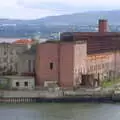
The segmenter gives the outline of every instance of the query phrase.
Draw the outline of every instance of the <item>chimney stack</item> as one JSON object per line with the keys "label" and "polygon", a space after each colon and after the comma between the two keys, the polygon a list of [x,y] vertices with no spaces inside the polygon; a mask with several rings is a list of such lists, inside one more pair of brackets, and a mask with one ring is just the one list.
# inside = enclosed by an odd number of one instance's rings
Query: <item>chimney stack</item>
{"label": "chimney stack", "polygon": [[100,19],[99,22],[99,32],[103,33],[104,32],[108,32],[108,21],[103,19]]}

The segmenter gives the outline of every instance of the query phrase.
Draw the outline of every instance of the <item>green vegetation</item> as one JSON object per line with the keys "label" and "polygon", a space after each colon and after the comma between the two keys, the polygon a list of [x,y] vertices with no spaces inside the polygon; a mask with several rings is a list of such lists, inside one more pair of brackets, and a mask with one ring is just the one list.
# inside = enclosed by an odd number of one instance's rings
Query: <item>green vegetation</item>
{"label": "green vegetation", "polygon": [[24,52],[24,54],[31,54],[29,55],[33,54],[36,54],[36,51],[37,47],[39,44],[36,40],[34,44],[33,43],[30,49]]}
{"label": "green vegetation", "polygon": [[0,81],[0,89],[9,89],[11,84],[10,79],[8,78],[6,78]]}
{"label": "green vegetation", "polygon": [[110,80],[104,80],[101,84],[102,87],[104,88],[111,87],[119,83],[120,83],[120,78],[116,78],[118,79]]}

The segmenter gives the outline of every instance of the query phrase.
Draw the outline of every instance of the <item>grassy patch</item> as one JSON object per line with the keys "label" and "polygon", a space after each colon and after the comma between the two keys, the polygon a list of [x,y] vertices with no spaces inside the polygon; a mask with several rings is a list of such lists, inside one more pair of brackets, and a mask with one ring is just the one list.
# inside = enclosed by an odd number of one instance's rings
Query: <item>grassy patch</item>
{"label": "grassy patch", "polygon": [[119,79],[111,80],[112,81],[104,80],[101,84],[101,85],[103,88],[110,87],[111,87],[116,84],[120,83],[120,77]]}

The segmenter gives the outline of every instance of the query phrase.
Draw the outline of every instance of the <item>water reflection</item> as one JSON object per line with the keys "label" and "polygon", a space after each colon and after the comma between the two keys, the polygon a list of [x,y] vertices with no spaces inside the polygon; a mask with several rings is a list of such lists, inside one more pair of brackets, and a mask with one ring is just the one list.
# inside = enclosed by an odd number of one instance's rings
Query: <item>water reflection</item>
{"label": "water reflection", "polygon": [[12,105],[8,105],[4,104],[3,106],[1,103],[0,108],[0,120],[106,120],[120,120],[120,109],[119,104],[83,104],[84,103],[78,104],[53,104],[47,103],[45,104],[26,104],[18,105],[20,104]]}

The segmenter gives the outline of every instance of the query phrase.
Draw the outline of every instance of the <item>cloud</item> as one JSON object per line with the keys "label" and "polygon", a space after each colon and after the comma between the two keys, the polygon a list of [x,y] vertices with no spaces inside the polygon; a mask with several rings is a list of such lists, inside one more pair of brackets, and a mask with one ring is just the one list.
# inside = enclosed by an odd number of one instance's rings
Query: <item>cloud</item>
{"label": "cloud", "polygon": [[57,11],[63,11],[67,9],[65,8],[69,9],[73,6],[66,5],[62,3],[54,2],[55,3],[48,2],[44,3],[46,2],[42,2],[38,4],[22,4],[20,1],[19,5],[21,5],[25,7],[26,8],[39,9],[46,9],[50,10],[54,11],[52,10]]}
{"label": "cloud", "polygon": [[118,0],[111,1],[109,0],[68,0],[70,1],[66,0],[58,0],[60,1],[56,0],[19,0],[17,1],[18,5],[23,6],[24,6],[24,8],[40,9],[48,9],[46,10],[57,12],[58,14],[69,13],[80,12],[87,11],[102,10],[106,10],[119,8],[119,4],[117,3],[120,3],[120,1]]}
{"label": "cloud", "polygon": [[71,13],[80,12],[88,11],[101,10],[119,9],[120,7],[120,1],[118,0],[111,1],[109,0],[68,0],[70,1],[66,0],[10,0],[10,2],[7,1],[9,0],[0,0],[0,18],[6,18],[29,19],[33,19],[43,17],[45,16],[58,15]]}
{"label": "cloud", "polygon": [[18,4],[18,1],[14,0],[10,0],[12,1],[8,3],[8,0],[3,0],[5,1],[0,1],[0,18],[7,18],[22,19],[34,19],[43,17],[52,15],[56,15],[58,14],[54,11],[46,9],[40,9],[42,8],[36,9],[34,9],[29,7],[25,7],[22,5]]}
{"label": "cloud", "polygon": [[68,6],[77,7],[83,7],[83,6],[87,8],[89,6],[90,7],[91,6],[92,7],[99,6],[103,7],[102,6],[110,7],[108,6],[112,7],[110,6],[116,6],[117,4],[117,7],[120,2],[119,0],[109,1],[111,0],[68,0],[70,1],[66,0],[58,0],[60,1],[56,0],[18,0],[18,3],[21,3],[21,5],[30,6],[32,6],[44,4],[49,4],[47,5],[51,4],[55,4],[57,8],[58,6],[59,8],[59,4],[63,4]]}

